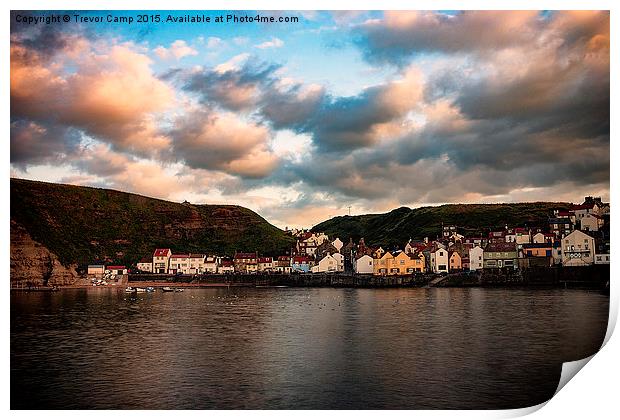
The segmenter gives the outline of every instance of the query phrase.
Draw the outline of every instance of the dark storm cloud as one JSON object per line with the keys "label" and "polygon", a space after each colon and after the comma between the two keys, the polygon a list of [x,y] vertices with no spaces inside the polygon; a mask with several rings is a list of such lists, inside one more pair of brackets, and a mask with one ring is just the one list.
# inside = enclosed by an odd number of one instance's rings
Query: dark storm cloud
{"label": "dark storm cloud", "polygon": [[81,139],[80,133],[75,129],[49,124],[37,123],[32,121],[20,119],[11,122],[10,143],[10,159],[12,164],[24,170],[29,165],[35,164],[56,163],[70,155],[76,151]]}

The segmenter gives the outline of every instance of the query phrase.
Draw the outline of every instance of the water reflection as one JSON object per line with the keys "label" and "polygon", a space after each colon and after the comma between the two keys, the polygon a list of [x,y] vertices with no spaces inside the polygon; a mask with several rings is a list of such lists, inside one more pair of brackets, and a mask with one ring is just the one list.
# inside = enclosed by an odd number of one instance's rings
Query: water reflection
{"label": "water reflection", "polygon": [[599,348],[605,335],[609,298],[594,292],[563,290],[414,289],[248,289],[190,289],[183,292],[146,294],[133,301],[121,289],[71,290],[55,293],[13,292],[11,296],[11,408],[317,408],[514,408],[536,404],[549,398],[557,387],[562,362],[587,357]]}

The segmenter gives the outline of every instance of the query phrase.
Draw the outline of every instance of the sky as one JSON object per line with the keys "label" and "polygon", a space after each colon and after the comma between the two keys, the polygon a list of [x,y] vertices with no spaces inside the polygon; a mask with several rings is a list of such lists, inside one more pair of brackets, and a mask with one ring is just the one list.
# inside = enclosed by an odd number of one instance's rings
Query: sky
{"label": "sky", "polygon": [[[609,12],[472,11],[276,12],[143,12],[162,16],[219,15],[298,17],[297,23],[75,23],[72,12],[12,12],[11,17],[11,177],[116,189],[174,201],[189,201],[196,204],[236,204],[248,207],[279,227],[309,227],[336,215],[385,212],[401,206],[534,201],[581,201],[586,194],[609,198],[610,131]],[[26,24],[18,19],[70,14],[70,23]],[[136,16],[142,12],[75,12],[84,17]]]}

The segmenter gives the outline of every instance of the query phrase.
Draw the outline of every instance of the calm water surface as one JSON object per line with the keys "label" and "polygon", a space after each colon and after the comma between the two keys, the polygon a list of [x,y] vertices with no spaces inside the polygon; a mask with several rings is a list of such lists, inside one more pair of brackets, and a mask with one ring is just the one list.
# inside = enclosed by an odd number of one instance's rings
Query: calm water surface
{"label": "calm water surface", "polygon": [[367,290],[363,289],[228,288],[142,295],[134,301],[121,290],[106,289],[11,293],[11,408],[225,409],[236,408],[341,409],[515,408],[537,404],[550,398],[558,385],[562,362],[587,357],[599,349],[606,331],[609,297],[596,292],[568,290],[412,289]]}

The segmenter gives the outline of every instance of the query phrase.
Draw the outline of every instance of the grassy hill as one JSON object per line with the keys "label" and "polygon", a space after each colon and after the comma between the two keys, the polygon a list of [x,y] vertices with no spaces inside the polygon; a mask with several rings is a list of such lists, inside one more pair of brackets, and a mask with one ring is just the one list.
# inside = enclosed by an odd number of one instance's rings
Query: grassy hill
{"label": "grassy hill", "polygon": [[196,252],[201,251],[220,254],[231,254],[236,250],[257,251],[264,255],[276,255],[289,251],[294,242],[292,238],[249,209],[232,205],[197,205],[176,203],[113,190],[38,182],[11,178],[10,219],[24,227],[33,239],[41,243],[58,256],[61,263],[83,265],[96,262],[135,263],[142,257],[150,255],[156,247],[169,247],[175,252]]}
{"label": "grassy hill", "polygon": [[373,214],[354,216],[341,216],[333,218],[314,226],[312,230],[316,232],[324,232],[330,236],[340,237],[345,243],[351,236],[355,241],[364,236],[366,244],[397,245],[403,246],[409,238],[420,239],[427,237],[434,239],[441,235],[442,225],[456,225],[460,234],[479,236],[486,233],[491,229],[497,229],[510,226],[546,227],[548,217],[552,215],[554,209],[568,209],[569,203],[537,202],[533,203],[485,204],[454,204],[431,207],[424,207],[413,209],[402,207],[383,214]]}

